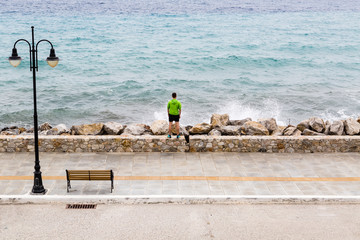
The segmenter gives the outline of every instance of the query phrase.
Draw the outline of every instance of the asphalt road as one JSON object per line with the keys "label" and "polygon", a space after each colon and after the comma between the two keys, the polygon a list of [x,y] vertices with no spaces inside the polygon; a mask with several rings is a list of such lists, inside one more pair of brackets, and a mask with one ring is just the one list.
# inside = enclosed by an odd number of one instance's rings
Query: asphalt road
{"label": "asphalt road", "polygon": [[98,205],[96,209],[65,209],[65,204],[52,204],[50,205],[0,205],[0,239],[128,239],[262,239],[342,239],[360,239],[360,204],[350,205],[252,205],[248,204],[240,205],[178,205],[174,204],[138,205]]}

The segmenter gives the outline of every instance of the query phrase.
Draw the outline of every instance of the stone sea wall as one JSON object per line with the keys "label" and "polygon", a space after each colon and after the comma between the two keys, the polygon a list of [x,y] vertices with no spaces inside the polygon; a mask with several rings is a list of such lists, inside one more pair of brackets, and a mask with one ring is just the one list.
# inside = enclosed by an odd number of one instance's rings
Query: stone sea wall
{"label": "stone sea wall", "polygon": [[[289,153],[296,152],[302,153],[323,152],[360,152],[360,117],[356,119],[352,118],[330,122],[317,117],[313,117],[305,120],[296,125],[279,126],[274,118],[253,120],[249,118],[238,120],[230,120],[228,114],[211,114],[210,123],[202,123],[185,126],[180,125],[181,138],[167,138],[168,130],[168,122],[164,120],[156,120],[151,125],[141,124],[135,124],[125,125],[117,122],[97,123],[77,125],[68,128],[63,124],[52,126],[48,123],[44,123],[39,126],[39,148],[41,152],[285,152]],[[34,151],[34,129],[25,129],[24,127],[13,126],[3,128],[0,132],[0,152],[23,152]],[[172,134],[177,133],[173,127]]]}
{"label": "stone sea wall", "polygon": [[[143,135],[141,136],[120,135],[106,136],[81,136],[72,135],[68,136],[39,136],[39,148],[40,152],[66,152],[70,153],[77,152],[269,152],[302,153],[325,152],[360,152],[360,136],[217,136],[195,135],[191,136],[188,143],[183,136],[179,139],[173,138],[169,139],[164,136]],[[34,140],[32,136],[26,135],[2,135],[0,138],[0,152],[34,152]]]}
{"label": "stone sea wall", "polygon": [[360,152],[360,136],[354,136],[350,137],[346,136],[286,136],[240,136],[242,137],[229,136],[213,137],[197,136],[191,138],[189,152],[258,152],[291,153],[304,153],[327,152]]}

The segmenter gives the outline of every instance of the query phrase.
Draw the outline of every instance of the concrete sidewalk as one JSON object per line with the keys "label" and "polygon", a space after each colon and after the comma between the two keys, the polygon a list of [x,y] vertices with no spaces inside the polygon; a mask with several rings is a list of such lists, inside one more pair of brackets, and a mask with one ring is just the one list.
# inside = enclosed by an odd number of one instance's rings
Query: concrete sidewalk
{"label": "concrete sidewalk", "polygon": [[[46,195],[37,196],[29,195],[33,185],[32,176],[34,169],[34,153],[5,153],[0,155],[0,202],[18,201],[19,202],[68,200],[79,201],[86,201],[93,200],[129,202],[129,198],[133,202],[153,198],[154,202],[172,201],[176,198],[179,202],[194,201],[231,201],[262,199],[268,201],[309,201],[326,200],[360,202],[360,153],[315,153],[311,154],[239,153],[72,153],[40,153],[41,169],[43,176],[44,187],[48,190]],[[115,176],[114,191],[110,194],[110,181],[101,182],[71,181],[72,188],[70,192],[66,191],[65,169],[113,169]]]}

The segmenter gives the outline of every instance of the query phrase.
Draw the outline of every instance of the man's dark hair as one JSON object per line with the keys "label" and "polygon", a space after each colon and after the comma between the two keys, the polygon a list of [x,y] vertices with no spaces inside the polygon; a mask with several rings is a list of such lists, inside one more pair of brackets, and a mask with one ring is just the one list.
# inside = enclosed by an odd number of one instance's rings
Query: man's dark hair
{"label": "man's dark hair", "polygon": [[175,98],[177,97],[177,95],[174,91],[174,93],[172,93],[172,97]]}

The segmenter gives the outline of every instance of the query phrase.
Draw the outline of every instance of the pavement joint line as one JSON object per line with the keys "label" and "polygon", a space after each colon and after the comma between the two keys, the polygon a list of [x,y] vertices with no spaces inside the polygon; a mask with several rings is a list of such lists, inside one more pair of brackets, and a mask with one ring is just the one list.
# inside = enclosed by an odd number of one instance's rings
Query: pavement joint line
{"label": "pavement joint line", "polygon": [[[323,181],[328,182],[355,182],[360,181],[360,177],[240,177],[218,176],[114,176],[114,180],[196,180],[219,181],[283,181],[296,182],[298,181],[313,182]],[[0,176],[0,180],[33,180],[33,176]],[[45,180],[66,180],[66,176],[43,176],[42,178]]]}

